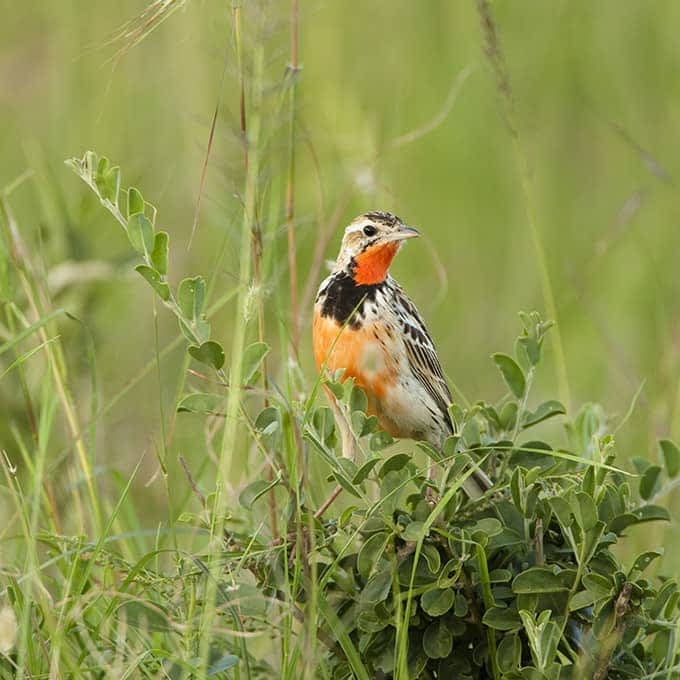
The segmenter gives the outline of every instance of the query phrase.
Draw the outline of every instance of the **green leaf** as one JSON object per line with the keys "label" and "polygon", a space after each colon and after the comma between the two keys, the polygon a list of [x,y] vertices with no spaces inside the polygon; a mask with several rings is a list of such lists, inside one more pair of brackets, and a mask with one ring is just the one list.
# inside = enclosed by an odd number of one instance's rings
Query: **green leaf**
{"label": "green leaf", "polygon": [[508,401],[502,406],[499,416],[502,427],[505,431],[510,431],[514,429],[517,420],[518,410],[518,406],[516,402],[512,401]]}
{"label": "green leaf", "polygon": [[478,520],[473,527],[469,527],[474,538],[474,534],[479,533],[489,537],[497,535],[501,533],[503,529],[502,523],[494,517],[483,517]]}
{"label": "green leaf", "polygon": [[[537,619],[529,612],[525,610],[520,610],[520,616],[529,641],[532,659],[539,670],[544,671],[553,664],[560,637],[560,631],[555,622],[550,621],[551,611],[546,609],[540,613]],[[558,677],[551,672],[547,677]]]}
{"label": "green leaf", "polygon": [[364,412],[358,411],[352,411],[350,418],[352,426],[352,430],[356,435],[358,439],[372,432],[377,424],[377,416],[367,416]]}
{"label": "green leaf", "polygon": [[349,523],[356,512],[358,508],[354,505],[351,505],[342,510],[338,519],[338,525],[340,529],[344,529]]}
{"label": "green leaf", "polygon": [[118,204],[118,198],[120,190],[120,168],[116,166],[109,169],[104,175],[104,182],[106,194],[105,197],[107,198],[116,205]]}
{"label": "green leaf", "polygon": [[90,150],[85,153],[84,162],[84,171],[87,175],[92,176],[96,175],[98,159],[97,158],[97,154],[93,151]]}
{"label": "green leaf", "polygon": [[101,199],[109,199],[105,178],[109,165],[109,160],[105,157],[101,157],[98,161],[96,171],[94,174],[94,178],[98,193]]}
{"label": "green leaf", "polygon": [[152,268],[144,264],[140,264],[135,267],[135,269],[149,284],[163,301],[168,301],[170,298],[170,289],[167,283],[161,280],[160,274]]}
{"label": "green leaf", "polygon": [[352,480],[353,484],[361,484],[365,480],[376,465],[383,460],[379,457],[375,457],[368,460],[362,465],[360,466]]}
{"label": "green leaf", "polygon": [[335,398],[339,400],[343,399],[344,393],[344,387],[342,383],[329,380],[324,384],[331,390]]}
{"label": "green leaf", "polygon": [[593,528],[598,520],[597,508],[592,498],[582,491],[575,495],[574,511],[574,515],[578,524],[584,531],[588,531]]}
{"label": "green leaf", "polygon": [[360,388],[356,386],[353,386],[351,392],[349,401],[350,409],[353,412],[357,411],[365,413],[368,407],[368,399],[364,391]]}
{"label": "green leaf", "polygon": [[167,232],[161,231],[155,233],[153,249],[150,255],[150,259],[152,264],[161,275],[167,275],[168,267],[169,237]]}
{"label": "green leaf", "polygon": [[513,592],[517,594],[537,594],[561,592],[569,589],[565,584],[559,573],[555,573],[552,569],[544,567],[532,567],[517,575],[513,581],[512,586]]}
{"label": "green leaf", "polygon": [[673,478],[680,474],[680,450],[676,444],[673,441],[664,439],[659,441],[659,445],[661,449],[663,458],[667,473],[670,478]]}
{"label": "green leaf", "polygon": [[510,487],[513,504],[520,512],[524,512],[524,497],[525,483],[523,474],[521,468],[516,468],[513,472],[510,483]]}
{"label": "green leaf", "polygon": [[[405,541],[409,541],[414,542],[418,541],[423,534],[424,530],[425,523],[421,521],[413,521],[408,524],[402,533],[401,538]],[[425,536],[427,536],[429,532],[425,532]]]}
{"label": "green leaf", "polygon": [[384,478],[390,471],[399,471],[405,467],[410,461],[412,457],[408,454],[403,453],[399,454],[396,454],[387,459],[378,472],[380,478]]}
{"label": "green leaf", "polygon": [[245,349],[243,356],[243,381],[246,385],[251,384],[264,358],[266,357],[270,350],[269,346],[263,342],[254,342]]}
{"label": "green leaf", "polygon": [[509,582],[512,578],[512,572],[507,569],[492,569],[489,574],[489,583],[505,583]]}
{"label": "green leaf", "polygon": [[522,626],[521,620],[517,611],[506,607],[494,606],[486,611],[481,622],[485,625],[496,630],[505,631],[519,630]]}
{"label": "green leaf", "polygon": [[592,632],[596,639],[601,641],[606,639],[613,631],[616,620],[615,606],[613,601],[609,601],[605,605],[595,617],[593,621]]}
{"label": "green leaf", "polygon": [[322,406],[315,410],[312,419],[313,425],[321,440],[332,448],[334,442],[333,438],[335,430],[335,422],[333,414],[330,408]]}
{"label": "green leaf", "polygon": [[391,571],[388,570],[377,573],[368,580],[360,596],[361,605],[378,603],[386,599],[391,590],[392,582],[392,576]]}
{"label": "green leaf", "polygon": [[635,560],[629,572],[629,578],[635,577],[642,572],[656,559],[662,556],[664,553],[664,549],[657,549],[657,550],[645,552],[639,555]]}
{"label": "green leaf", "polygon": [[420,603],[423,610],[431,616],[438,617],[443,615],[450,610],[454,603],[455,597],[455,593],[453,589],[449,588],[443,589],[435,588],[425,592],[421,597]]}
{"label": "green leaf", "polygon": [[98,159],[96,171],[97,175],[104,175],[107,171],[109,167],[109,158],[103,156]]}
{"label": "green leaf", "polygon": [[[361,493],[359,489],[352,483],[350,478],[345,475],[341,470],[336,469],[331,472],[332,476],[337,482],[345,490],[357,498],[361,498]],[[353,471],[352,475],[356,473]]]}
{"label": "green leaf", "polygon": [[498,646],[497,653],[498,663],[501,671],[506,674],[517,669],[521,662],[521,655],[522,649],[520,640],[517,634],[503,636]]}
{"label": "green leaf", "polygon": [[238,657],[232,654],[224,654],[223,656],[209,666],[206,673],[207,677],[211,677],[223,672],[237,665],[239,661]]}
{"label": "green leaf", "polygon": [[522,425],[525,429],[557,415],[562,415],[566,413],[566,409],[559,401],[553,400],[549,400],[538,406],[533,412],[531,411],[526,412],[522,420]]}
{"label": "green leaf", "polygon": [[470,449],[478,447],[481,442],[481,433],[479,425],[476,418],[473,417],[466,421],[464,424],[460,435],[466,446],[466,448]]}
{"label": "green leaf", "polygon": [[500,371],[506,384],[511,391],[519,400],[524,394],[526,384],[524,375],[520,367],[513,358],[506,354],[500,353],[496,353],[491,356]]}
{"label": "green leaf", "polygon": [[129,240],[134,249],[142,256],[148,257],[153,250],[154,246],[154,230],[151,222],[143,213],[137,213],[130,216],[127,223],[127,231]]}
{"label": "green leaf", "polygon": [[584,587],[590,592],[593,597],[594,601],[600,600],[610,596],[614,587],[613,581],[600,574],[593,572],[585,575],[582,580]]}
{"label": "green leaf", "polygon": [[[430,459],[436,463],[440,463],[443,459],[442,453],[428,442],[420,441],[417,444],[418,448],[424,452]],[[447,442],[451,439],[454,438],[449,438]]]}
{"label": "green leaf", "polygon": [[670,521],[670,516],[668,512],[665,508],[654,505],[644,505],[630,512],[619,515],[609,522],[609,529],[615,533],[619,534],[630,526],[651,521]]}
{"label": "green leaf", "polygon": [[657,619],[667,607],[669,600],[671,600],[677,591],[678,587],[674,580],[669,579],[661,586],[649,610],[649,614],[652,619]]}
{"label": "green leaf", "polygon": [[389,446],[394,442],[393,438],[387,433],[381,430],[379,430],[371,435],[369,442],[369,447],[371,451],[380,451]]}
{"label": "green leaf", "polygon": [[456,617],[460,618],[464,618],[468,615],[469,609],[468,601],[462,593],[458,592],[455,597],[454,613]]}
{"label": "green leaf", "polygon": [[388,532],[381,531],[370,536],[365,542],[359,551],[357,558],[357,570],[361,576],[367,577],[378,564],[387,544],[389,537]]}
{"label": "green leaf", "polygon": [[274,479],[273,481],[269,482],[265,480],[257,480],[251,483],[244,488],[239,495],[239,502],[241,506],[249,510],[255,502],[269,491],[280,483],[280,479]]}
{"label": "green leaf", "polygon": [[144,213],[145,203],[140,191],[134,187],[129,187],[128,192],[128,217],[138,213]]}
{"label": "green leaf", "polygon": [[182,412],[205,413],[210,414],[218,412],[223,400],[223,396],[211,393],[193,393],[182,398],[178,404],[177,411]]}
{"label": "green leaf", "polygon": [[644,500],[648,500],[659,488],[659,480],[661,471],[661,467],[658,465],[650,465],[645,470],[640,478],[639,487],[639,494]]}
{"label": "green leaf", "polygon": [[255,428],[263,435],[271,435],[275,430],[280,429],[280,412],[278,408],[274,406],[269,406],[262,410],[258,415],[255,421]]}
{"label": "green leaf", "polygon": [[448,657],[452,650],[453,644],[453,636],[445,624],[442,620],[438,620],[431,623],[424,632],[422,645],[426,655],[432,659],[442,659]]}
{"label": "green leaf", "polygon": [[206,341],[199,346],[193,345],[189,345],[188,350],[189,354],[196,360],[204,364],[212,366],[216,369],[221,369],[225,361],[225,356],[224,351],[221,345],[214,341]]}
{"label": "green leaf", "polygon": [[587,590],[583,590],[574,594],[569,601],[569,611],[576,611],[592,605],[595,600],[593,593]]}
{"label": "green leaf", "polygon": [[359,612],[359,613],[356,619],[356,624],[359,630],[370,633],[375,633],[385,629],[389,622],[389,621],[377,615],[374,608],[368,608]]}
{"label": "green leaf", "polygon": [[180,282],[178,289],[178,304],[184,316],[189,320],[196,322],[201,316],[203,309],[205,293],[205,281],[200,275],[195,277],[187,277]]}
{"label": "green leaf", "polygon": [[589,529],[584,530],[582,544],[581,556],[580,558],[583,564],[588,564],[597,550],[599,544],[606,526],[604,522],[598,521]]}
{"label": "green leaf", "polygon": [[436,547],[429,543],[422,544],[421,553],[421,557],[424,557],[425,561],[430,572],[434,574],[438,573],[441,566],[441,557]]}

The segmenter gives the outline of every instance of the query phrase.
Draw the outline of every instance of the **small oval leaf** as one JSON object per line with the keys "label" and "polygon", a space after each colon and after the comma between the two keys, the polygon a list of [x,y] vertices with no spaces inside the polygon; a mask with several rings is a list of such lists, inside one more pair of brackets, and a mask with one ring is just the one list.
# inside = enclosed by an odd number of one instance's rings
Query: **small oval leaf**
{"label": "small oval leaf", "polygon": [[543,567],[533,567],[517,575],[513,581],[512,586],[513,592],[517,594],[533,594],[552,593],[569,590],[562,578],[551,569]]}
{"label": "small oval leaf", "polygon": [[163,301],[168,301],[170,298],[170,289],[167,283],[162,280],[160,274],[152,268],[143,264],[135,266],[135,269],[151,286]]}
{"label": "small oval leaf", "polygon": [[205,413],[209,414],[216,413],[222,403],[223,399],[220,395],[209,393],[195,393],[186,396],[179,401],[177,408],[177,412],[182,412]]}
{"label": "small oval leaf", "polygon": [[660,440],[659,445],[661,449],[665,467],[669,477],[673,478],[680,474],[680,450],[674,442],[670,440]]}
{"label": "small oval leaf", "polygon": [[642,499],[647,500],[652,497],[659,487],[659,480],[661,471],[661,467],[658,465],[650,465],[645,470],[640,478],[639,487],[639,492]]}
{"label": "small oval leaf", "polygon": [[137,213],[130,216],[128,220],[127,227],[128,237],[133,248],[141,255],[148,257],[153,250],[154,246],[154,230],[151,221],[142,213]]}
{"label": "small oval leaf", "polygon": [[145,203],[141,193],[136,187],[129,187],[128,192],[128,217],[138,213],[144,213]]}
{"label": "small oval leaf", "polygon": [[529,411],[525,414],[522,420],[522,427],[527,428],[553,417],[557,415],[562,415],[566,413],[566,409],[559,401],[553,400],[549,400],[539,405],[533,412]]}
{"label": "small oval leaf", "polygon": [[422,644],[425,652],[428,657],[432,659],[442,659],[448,657],[452,650],[453,644],[453,637],[446,625],[442,620],[438,620],[431,623],[425,631]]}
{"label": "small oval leaf", "polygon": [[280,480],[276,479],[270,482],[263,480],[257,480],[246,486],[239,495],[239,502],[241,506],[247,509],[250,509],[254,503],[271,489],[278,485]]}
{"label": "small oval leaf", "polygon": [[225,360],[225,354],[221,345],[214,341],[206,341],[199,346],[193,345],[189,345],[188,350],[189,354],[196,360],[204,364],[212,366],[218,370],[223,367]]}
{"label": "small oval leaf", "polygon": [[511,631],[520,629],[523,625],[517,611],[506,607],[494,606],[486,611],[481,622],[491,628],[502,631]]}
{"label": "small oval leaf", "polygon": [[435,588],[426,592],[422,595],[420,603],[423,610],[431,616],[438,617],[443,615],[450,610],[454,603],[455,599],[455,592],[450,588],[443,589]]}
{"label": "small oval leaf", "polygon": [[151,263],[161,275],[166,275],[168,270],[169,237],[167,232],[160,231],[155,234],[153,249],[150,256]]}
{"label": "small oval leaf", "polygon": [[506,354],[500,353],[494,353],[492,357],[500,371],[506,384],[513,394],[519,399],[524,395],[526,384],[525,378],[521,368],[513,358]]}
{"label": "small oval leaf", "polygon": [[359,551],[357,558],[357,570],[361,576],[367,577],[378,563],[385,549],[388,538],[387,532],[381,531],[370,536],[365,542]]}
{"label": "small oval leaf", "polygon": [[178,304],[182,312],[186,318],[195,322],[199,319],[203,310],[205,291],[205,281],[200,275],[195,277],[187,277],[180,282],[178,289]]}

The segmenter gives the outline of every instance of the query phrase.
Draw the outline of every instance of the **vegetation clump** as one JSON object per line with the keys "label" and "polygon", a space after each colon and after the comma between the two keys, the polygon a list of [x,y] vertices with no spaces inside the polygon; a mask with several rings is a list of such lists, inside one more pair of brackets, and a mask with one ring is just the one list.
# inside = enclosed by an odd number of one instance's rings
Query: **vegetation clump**
{"label": "vegetation clump", "polygon": [[[337,518],[317,528],[316,547],[308,554],[323,565],[315,589],[320,589],[346,635],[336,637],[343,652],[334,647],[329,651],[334,678],[362,677],[551,679],[672,677],[678,668],[677,624],[680,593],[675,579],[649,579],[644,572],[663,550],[643,552],[630,564],[622,564],[613,550],[632,525],[670,519],[667,510],[652,503],[662,484],[680,474],[680,450],[670,441],[659,442],[664,466],[638,461],[638,477],[616,468],[615,443],[599,406],[586,405],[566,428],[569,447],[559,447],[527,433],[546,419],[565,414],[561,403],[551,400],[529,409],[529,390],[548,325],[535,314],[521,314],[524,330],[515,343],[515,357],[499,353],[493,357],[509,390],[499,406],[480,402],[466,409],[451,407],[460,433],[447,440],[443,453],[421,446],[445,471],[434,508],[428,498],[428,480],[412,456],[406,453],[387,454],[384,433],[373,433],[356,388],[333,384],[335,395],[343,394],[356,436],[367,438],[369,456],[360,464],[333,457],[334,432],[325,409],[318,409],[306,435],[333,470],[332,476],[357,499]],[[497,481],[484,498],[471,502],[459,491],[463,480],[477,464]],[[303,581],[293,595],[303,601],[312,595]]]}
{"label": "vegetation clump", "polygon": [[[156,550],[133,562],[106,545],[105,538],[128,492],[129,481],[97,544],[46,533],[41,536],[67,581],[67,596],[85,610],[69,613],[57,643],[76,652],[80,666],[96,668],[107,654],[118,657],[115,633],[122,625],[134,628],[139,655],[134,666],[144,677],[162,670],[171,677],[217,676],[250,677],[294,677],[302,656],[321,678],[437,678],[531,680],[676,677],[680,667],[678,633],[680,591],[674,578],[649,578],[645,572],[663,550],[645,552],[624,565],[613,550],[633,525],[670,519],[667,510],[653,502],[680,476],[680,451],[671,440],[659,441],[660,465],[637,458],[635,473],[617,468],[614,440],[601,407],[588,403],[566,425],[566,445],[556,443],[555,429],[542,424],[567,414],[557,399],[532,404],[531,389],[549,324],[536,313],[521,313],[522,331],[511,354],[492,355],[508,392],[496,405],[483,401],[450,410],[457,429],[440,452],[425,444],[396,443],[378,427],[362,391],[339,375],[320,378],[334,394],[356,442],[359,460],[342,457],[332,411],[317,401],[318,383],[303,404],[274,398],[253,418],[242,405],[253,443],[273,464],[271,479],[258,479],[240,491],[240,509],[224,494],[203,495],[187,468],[187,481],[202,505],[201,514],[182,513],[181,522],[213,539],[202,551],[176,550],[174,566],[162,562]],[[201,277],[184,278],[173,292],[168,276],[169,236],[155,227],[156,210],[135,187],[122,191],[119,170],[92,152],[68,162],[118,221],[142,262],[135,268],[176,318],[187,345],[188,357],[211,368],[226,383],[225,351],[213,337],[204,311],[205,283]],[[177,412],[219,417],[223,397],[219,388],[212,393],[191,391],[177,400]],[[244,389],[262,375],[268,347],[262,340],[245,347],[240,366]],[[6,589],[21,621],[50,619],[38,600],[25,610],[17,576]],[[319,504],[320,493],[308,481],[314,467],[344,492],[335,505]],[[478,466],[495,482],[482,498],[467,499],[462,483]],[[275,663],[270,645],[248,644],[247,639],[277,635],[290,652]],[[228,622],[229,632],[199,636],[205,621]],[[19,665],[7,655],[0,662],[3,673]],[[41,654],[24,640],[24,660]],[[438,484],[427,477],[431,462],[436,463]],[[186,648],[203,653],[187,657]]]}

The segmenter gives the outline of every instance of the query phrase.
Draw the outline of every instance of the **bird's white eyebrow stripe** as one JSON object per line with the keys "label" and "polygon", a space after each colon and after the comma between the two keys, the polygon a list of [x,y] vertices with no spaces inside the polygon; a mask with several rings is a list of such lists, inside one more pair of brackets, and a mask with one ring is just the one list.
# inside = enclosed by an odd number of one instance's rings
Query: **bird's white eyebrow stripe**
{"label": "bird's white eyebrow stripe", "polygon": [[370,220],[366,220],[355,224],[351,224],[346,228],[346,233],[351,233],[359,231],[362,231],[365,226],[374,224]]}

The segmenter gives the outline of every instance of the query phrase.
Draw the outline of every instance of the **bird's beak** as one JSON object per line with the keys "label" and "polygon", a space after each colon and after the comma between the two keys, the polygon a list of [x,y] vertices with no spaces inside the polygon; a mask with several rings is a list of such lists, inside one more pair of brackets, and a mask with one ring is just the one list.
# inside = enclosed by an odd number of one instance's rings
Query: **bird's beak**
{"label": "bird's beak", "polygon": [[419,237],[420,233],[417,229],[403,225],[396,231],[386,236],[381,240],[385,241],[399,241]]}

